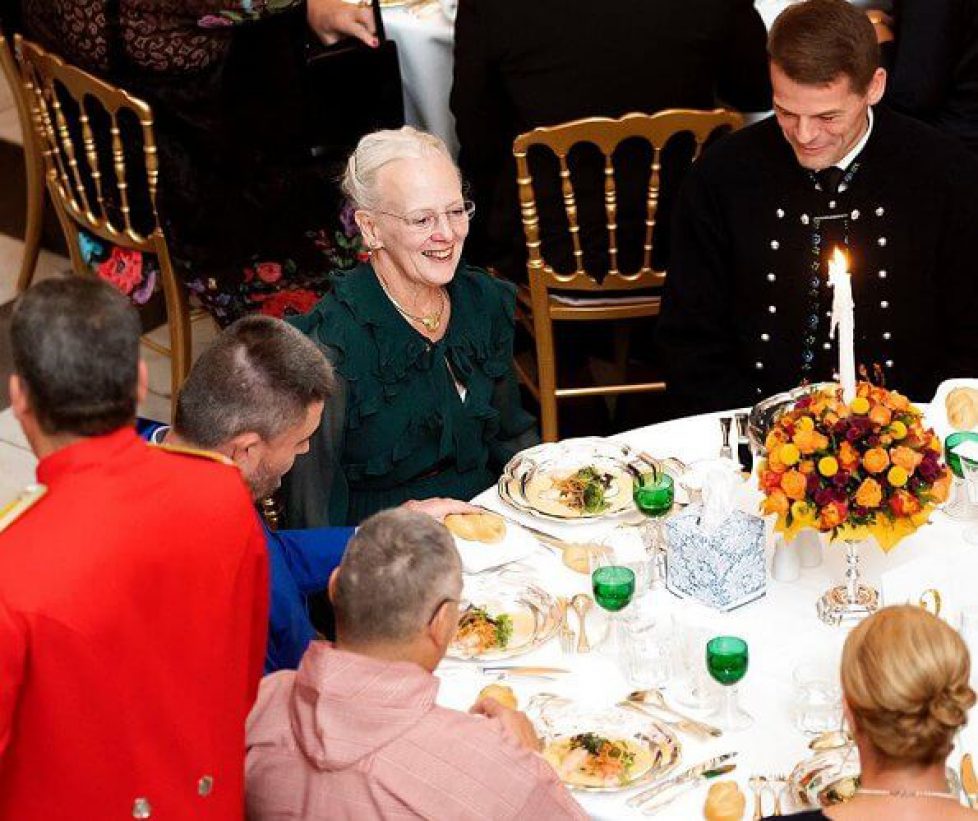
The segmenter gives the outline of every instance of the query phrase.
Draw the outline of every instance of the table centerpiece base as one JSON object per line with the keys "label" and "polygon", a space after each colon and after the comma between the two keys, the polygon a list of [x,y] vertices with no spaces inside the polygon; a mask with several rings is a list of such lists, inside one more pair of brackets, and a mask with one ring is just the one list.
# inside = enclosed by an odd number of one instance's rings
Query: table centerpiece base
{"label": "table centerpiece base", "polygon": [[879,593],[875,588],[861,583],[859,562],[858,543],[846,541],[846,584],[834,587],[825,592],[817,603],[817,612],[820,619],[825,623],[833,626],[860,620],[876,611],[880,605]]}

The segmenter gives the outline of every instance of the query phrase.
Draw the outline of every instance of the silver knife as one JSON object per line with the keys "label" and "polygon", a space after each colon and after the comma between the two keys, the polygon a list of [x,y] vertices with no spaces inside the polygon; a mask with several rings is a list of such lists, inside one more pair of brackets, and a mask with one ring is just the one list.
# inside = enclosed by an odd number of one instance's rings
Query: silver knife
{"label": "silver knife", "polygon": [[660,792],[651,800],[643,805],[642,811],[643,815],[649,815],[657,812],[680,796],[694,789],[708,780],[730,772],[736,769],[736,764],[730,763],[711,770],[706,771],[700,775],[687,780],[671,783],[661,788]]}
{"label": "silver knife", "polygon": [[677,775],[663,779],[655,783],[648,789],[629,798],[626,803],[631,807],[637,807],[661,793],[665,788],[696,779],[707,773],[721,768],[724,763],[739,754],[735,751],[717,756],[690,768]]}
{"label": "silver knife", "polygon": [[547,677],[555,675],[567,674],[570,672],[567,668],[535,666],[509,665],[483,665],[478,668],[482,674],[496,674],[503,673],[511,675],[521,675],[531,677]]}

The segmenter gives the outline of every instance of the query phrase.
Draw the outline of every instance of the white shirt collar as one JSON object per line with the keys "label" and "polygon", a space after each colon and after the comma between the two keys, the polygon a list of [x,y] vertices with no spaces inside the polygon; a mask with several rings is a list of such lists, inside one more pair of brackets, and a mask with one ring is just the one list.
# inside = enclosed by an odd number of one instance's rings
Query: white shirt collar
{"label": "white shirt collar", "polygon": [[864,148],[870,137],[873,128],[874,120],[874,115],[872,107],[868,107],[868,126],[864,134],[850,152],[833,165],[845,172]]}

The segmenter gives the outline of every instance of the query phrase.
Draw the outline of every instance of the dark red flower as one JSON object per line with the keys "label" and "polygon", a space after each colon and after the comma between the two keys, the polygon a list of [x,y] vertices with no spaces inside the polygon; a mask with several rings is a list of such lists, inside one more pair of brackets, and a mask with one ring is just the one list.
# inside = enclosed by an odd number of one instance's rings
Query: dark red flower
{"label": "dark red flower", "polygon": [[838,488],[845,488],[849,481],[850,475],[847,471],[840,469],[832,478],[832,484]]}
{"label": "dark red flower", "polygon": [[257,275],[263,282],[271,284],[279,281],[282,277],[282,265],[276,262],[260,262],[255,265],[255,271]]}

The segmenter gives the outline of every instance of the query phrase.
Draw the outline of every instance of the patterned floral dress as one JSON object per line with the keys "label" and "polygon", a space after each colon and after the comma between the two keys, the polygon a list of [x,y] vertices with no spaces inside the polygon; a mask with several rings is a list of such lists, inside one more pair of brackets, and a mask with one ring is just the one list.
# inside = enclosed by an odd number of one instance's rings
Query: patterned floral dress
{"label": "patterned floral dress", "polygon": [[[187,285],[222,326],[251,311],[280,316],[308,312],[328,287],[328,271],[353,265],[361,248],[350,212],[343,213],[335,183],[337,169],[312,157],[304,148],[301,44],[306,34],[305,3],[291,0],[22,0],[23,27],[28,35],[81,67],[127,88],[153,106],[160,164],[158,209],[174,262]],[[85,236],[82,250],[96,271],[140,303],[149,299],[156,286],[156,260]],[[135,162],[141,150],[138,132],[131,130],[127,143]]]}

